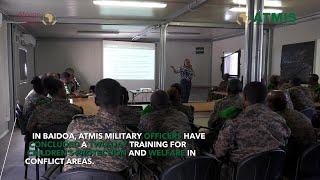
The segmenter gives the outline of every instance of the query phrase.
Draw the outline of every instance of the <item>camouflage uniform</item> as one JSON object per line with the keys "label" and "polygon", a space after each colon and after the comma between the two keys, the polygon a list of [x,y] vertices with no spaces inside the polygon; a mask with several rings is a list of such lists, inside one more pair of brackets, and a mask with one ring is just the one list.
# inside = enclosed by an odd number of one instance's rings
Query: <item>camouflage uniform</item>
{"label": "camouflage uniform", "polygon": [[52,101],[46,104],[41,105],[36,108],[32,114],[27,125],[35,123],[36,125],[36,131],[47,132],[66,132],[66,130],[68,126],[72,120],[72,117],[77,114],[82,114],[83,112],[81,108],[77,106],[71,104],[66,100],[61,100],[53,99]]}
{"label": "camouflage uniform", "polygon": [[140,115],[140,111],[141,112],[138,108],[140,107],[134,106],[121,106],[119,113],[119,116],[122,124],[126,125],[129,128],[133,130],[137,130],[138,125],[139,125],[141,113]]}
{"label": "camouflage uniform", "polygon": [[292,109],[294,109],[293,103],[290,96],[289,92],[286,90],[284,91],[283,91],[286,97],[287,104],[287,108]]}
{"label": "camouflage uniform", "polygon": [[282,112],[278,112],[286,121],[287,124],[291,130],[291,135],[289,139],[288,145],[287,147],[286,156],[285,175],[288,177],[294,177],[294,174],[298,158],[304,150],[317,141],[317,133],[315,129],[313,128],[311,123],[309,119],[303,114],[295,110],[291,109],[286,109],[286,110]]}
{"label": "camouflage uniform", "polygon": [[221,157],[229,154],[229,160],[233,162],[239,162],[245,158],[251,155],[285,146],[288,139],[290,135],[290,130],[286,124],[286,121],[279,115],[271,110],[263,104],[255,104],[248,107],[236,118],[231,120],[227,120],[222,130],[220,131],[218,139],[214,147],[215,152],[218,157]]}
{"label": "camouflage uniform", "polygon": [[194,121],[194,109],[190,106],[186,106],[180,103],[172,103],[171,106],[171,108],[176,109],[176,110],[184,113],[188,118],[190,123],[193,123]]}
{"label": "camouflage uniform", "polygon": [[220,113],[228,108],[233,107],[237,109],[238,111],[238,113],[237,114],[241,112],[243,108],[243,101],[242,97],[238,94],[239,95],[230,95],[224,98],[219,100],[215,103],[214,110],[211,114],[208,123],[208,127],[212,128],[207,135],[206,139],[209,148],[212,148],[212,144],[214,144],[218,137],[220,131],[224,124],[227,119],[231,119],[235,117],[224,118],[220,117],[219,114]]}
{"label": "camouflage uniform", "polygon": [[221,81],[219,85],[219,90],[223,91],[227,91],[228,84],[228,80],[223,80],[225,81]]}
{"label": "camouflage uniform", "polygon": [[289,89],[288,90],[289,94],[293,104],[294,108],[295,109],[299,111],[305,110],[305,109],[309,108],[314,107],[314,104],[309,90],[306,90],[308,89],[301,86],[295,86],[297,87],[293,87]]}
{"label": "camouflage uniform", "polygon": [[231,179],[233,173],[234,163],[238,163],[245,158],[251,155],[279,148],[285,146],[290,135],[290,130],[286,124],[285,120],[279,115],[271,110],[263,104],[255,104],[248,107],[236,118],[231,120],[227,120],[223,128],[220,132],[217,140],[214,146],[214,150],[217,157],[222,157],[227,156],[228,160],[223,165],[221,171],[221,179],[228,180],[226,179]]}
{"label": "camouflage uniform", "polygon": [[320,100],[320,85],[318,84],[314,85],[312,85],[308,87],[310,91],[314,102],[319,102]]}
{"label": "camouflage uniform", "polygon": [[208,122],[208,127],[212,127],[214,122],[216,122],[218,119],[218,113],[231,106],[233,106],[240,109],[243,109],[243,99],[239,94],[237,95],[230,95],[216,102],[214,107],[214,111],[211,113],[210,118]]}
{"label": "camouflage uniform", "polygon": [[[187,132],[191,132],[191,127],[188,120],[187,116],[183,113],[176,110],[174,109],[168,108],[166,109],[158,110],[151,113],[143,117],[142,118],[140,122],[139,128],[140,132],[157,132],[161,133],[170,132],[177,132],[182,134]],[[160,169],[161,173],[162,172],[169,167],[185,159],[184,157],[158,157],[160,158],[153,157],[154,162],[155,162]],[[192,150],[196,149],[196,147],[193,140],[186,140],[186,148],[178,148],[181,150]]]}
{"label": "camouflage uniform", "polygon": [[292,84],[290,83],[283,83],[279,88],[279,90],[286,90],[292,87]]}
{"label": "camouflage uniform", "polygon": [[80,90],[80,85],[79,81],[75,76],[74,79],[72,81],[74,85],[74,89],[75,91]]}
{"label": "camouflage uniform", "polygon": [[[100,111],[94,116],[89,116],[79,115],[74,117],[73,120],[68,127],[67,133],[71,133],[78,139],[80,133],[125,133],[126,131],[124,126],[120,123],[120,119],[116,116],[105,112]],[[91,157],[93,164],[67,164],[65,163],[64,167],[64,171],[70,170],[76,168],[85,168],[96,169],[115,172],[119,172],[125,170],[129,167],[129,161],[127,157],[123,156],[111,156],[107,155],[99,156],[88,156],[90,157],[72,155],[68,154],[65,160],[76,158],[80,158],[87,159]],[[100,150],[104,151],[116,149],[113,147],[91,147],[89,142],[96,141],[96,139],[89,139],[85,141],[88,147],[68,148],[67,147],[67,151],[71,150],[74,151],[81,149],[82,150]],[[104,140],[107,141],[112,141],[110,140]]]}
{"label": "camouflage uniform", "polygon": [[26,128],[30,117],[33,112],[36,108],[36,107],[40,105],[49,103],[52,100],[48,98],[35,92],[34,90],[31,90],[25,99],[25,102],[23,108],[23,117],[19,123],[21,129],[23,134],[27,133],[26,132]]}
{"label": "camouflage uniform", "polygon": [[38,105],[44,104],[50,101],[48,98],[35,92],[33,89],[32,92],[31,90],[27,96],[26,95],[25,102],[23,108],[23,115],[26,120],[28,120],[33,111],[36,107]]}
{"label": "camouflage uniform", "polygon": [[269,83],[267,87],[268,91],[277,90],[278,89],[276,85],[272,83]]}
{"label": "camouflage uniform", "polygon": [[[220,91],[219,87],[213,87],[208,93],[208,97],[207,101],[211,101],[221,99],[224,97],[226,96],[220,94],[216,94],[215,91]],[[223,91],[225,91],[224,89]]]}
{"label": "camouflage uniform", "polygon": [[309,119],[303,114],[295,110],[290,109],[286,109],[286,110],[282,112],[277,112],[285,119],[288,126],[291,130],[291,135],[290,139],[292,139],[296,142],[302,145],[308,144],[312,143],[316,141],[316,132],[311,123]]}

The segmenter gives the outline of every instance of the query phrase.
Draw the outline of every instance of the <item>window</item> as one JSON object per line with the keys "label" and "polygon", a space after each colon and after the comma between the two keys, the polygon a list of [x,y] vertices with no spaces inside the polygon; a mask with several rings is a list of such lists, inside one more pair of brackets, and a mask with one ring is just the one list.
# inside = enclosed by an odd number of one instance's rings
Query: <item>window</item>
{"label": "window", "polygon": [[224,53],[223,62],[223,74],[229,74],[231,76],[240,76],[240,60],[241,52],[240,50],[233,53]]}
{"label": "window", "polygon": [[19,62],[20,76],[20,80],[23,81],[27,81],[27,74],[28,76],[27,67],[27,50],[23,49],[19,49]]}
{"label": "window", "polygon": [[110,78],[118,80],[122,85],[130,89],[145,88],[154,88],[155,70],[155,44],[153,43],[122,42],[118,41],[103,41],[103,78]]}

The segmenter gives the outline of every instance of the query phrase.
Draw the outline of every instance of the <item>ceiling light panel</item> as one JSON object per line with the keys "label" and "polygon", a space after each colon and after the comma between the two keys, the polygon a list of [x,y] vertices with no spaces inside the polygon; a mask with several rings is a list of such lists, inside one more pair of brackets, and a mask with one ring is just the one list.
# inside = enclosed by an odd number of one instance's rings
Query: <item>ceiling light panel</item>
{"label": "ceiling light panel", "polygon": [[[278,0],[265,0],[264,2],[264,6],[267,7],[282,7],[282,2]],[[246,5],[247,3],[247,1],[245,0],[233,0],[234,5],[235,4]]]}
{"label": "ceiling light panel", "polygon": [[140,1],[125,1],[107,0],[94,0],[93,3],[93,4],[101,6],[107,6],[124,7],[128,7],[145,8],[166,8],[167,6],[167,4],[166,3],[158,2]]}

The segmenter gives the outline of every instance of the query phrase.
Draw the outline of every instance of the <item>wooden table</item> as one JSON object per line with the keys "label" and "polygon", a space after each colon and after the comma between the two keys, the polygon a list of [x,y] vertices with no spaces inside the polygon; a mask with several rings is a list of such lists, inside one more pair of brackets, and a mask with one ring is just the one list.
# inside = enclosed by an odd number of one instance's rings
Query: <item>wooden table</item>
{"label": "wooden table", "polygon": [[73,98],[71,101],[72,104],[79,106],[83,108],[85,116],[86,115],[95,115],[97,112],[99,108],[100,107],[96,106],[95,102],[95,98],[92,96],[87,97],[89,98]]}
{"label": "wooden table", "polygon": [[194,111],[197,112],[209,112],[213,111],[213,110],[215,103],[214,101],[210,102],[198,102],[184,103],[184,105],[191,106],[195,107],[194,108]]}
{"label": "wooden table", "polygon": [[[99,108],[95,103],[95,98],[92,96],[87,97],[89,98],[73,98],[71,101],[72,104],[79,106],[83,108],[85,116],[86,115],[95,115],[99,109]],[[147,105],[148,104],[132,104],[128,106],[142,106],[143,110]]]}
{"label": "wooden table", "polygon": [[[89,115],[95,115],[100,107],[96,106],[94,97],[92,96],[87,97],[89,98],[73,98],[71,101],[72,104],[83,107],[84,113],[84,114]],[[212,102],[196,102],[186,103],[183,105],[193,106],[195,110],[195,112],[208,112],[213,111],[214,105],[215,104],[214,101]],[[129,106],[143,106],[144,109],[147,105],[148,104],[135,104]]]}

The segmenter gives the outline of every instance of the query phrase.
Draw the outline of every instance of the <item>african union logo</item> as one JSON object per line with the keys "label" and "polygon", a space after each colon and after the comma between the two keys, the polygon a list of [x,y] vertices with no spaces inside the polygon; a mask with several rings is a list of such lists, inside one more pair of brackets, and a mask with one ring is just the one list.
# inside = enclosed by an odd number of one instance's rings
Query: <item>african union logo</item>
{"label": "african union logo", "polygon": [[49,13],[45,13],[43,16],[42,23],[45,25],[51,25],[49,26],[55,25],[57,21],[56,18],[52,13],[48,12]]}
{"label": "african union logo", "polygon": [[240,13],[238,17],[237,15],[237,21],[236,19],[237,24],[241,25],[240,26],[244,24],[249,24],[251,21],[246,14],[247,13]]}

